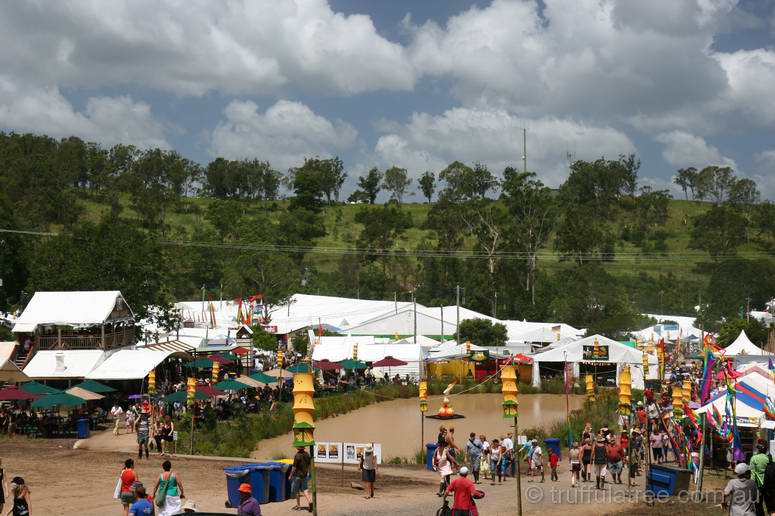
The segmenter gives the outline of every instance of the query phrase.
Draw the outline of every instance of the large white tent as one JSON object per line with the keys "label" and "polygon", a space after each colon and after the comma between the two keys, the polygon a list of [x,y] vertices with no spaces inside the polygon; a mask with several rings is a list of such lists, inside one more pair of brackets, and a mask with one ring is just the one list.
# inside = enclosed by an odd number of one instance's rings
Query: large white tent
{"label": "large white tent", "polygon": [[41,350],[36,353],[24,369],[24,373],[32,379],[78,379],[83,378],[105,360],[105,352],[101,350]]}
{"label": "large white tent", "polygon": [[[423,355],[421,344],[372,343],[372,344],[358,344],[358,360],[371,363],[381,360],[389,356],[408,363],[404,366],[399,366],[379,368],[373,368],[377,372],[396,374],[403,376],[408,374],[413,379],[419,378],[420,372],[420,365]],[[313,361],[328,360],[332,362],[340,362],[344,360],[353,358],[353,341],[345,339],[338,342],[331,341],[317,345],[313,349]]]}
{"label": "large white tent", "polygon": [[35,331],[38,326],[52,325],[57,326],[88,327],[102,324],[106,322],[117,308],[126,310],[127,315],[125,318],[128,322],[134,318],[120,291],[70,291],[68,292],[36,292],[17,320],[12,331],[16,333],[30,333]]}
{"label": "large white tent", "polygon": [[117,351],[109,356],[102,363],[85,375],[86,379],[103,380],[135,380],[144,378],[152,370],[170,356],[176,354],[182,357],[189,357],[185,354],[167,351],[157,351],[146,349],[126,349]]}
{"label": "large white tent", "polygon": [[[775,428],[775,422],[766,420],[763,408],[766,399],[775,400],[775,384],[771,378],[752,373],[737,379],[735,383],[736,394],[734,403],[738,426],[747,427]],[[696,411],[699,415],[715,407],[721,415],[725,416],[726,400],[726,390],[722,389],[714,395],[711,401]]]}
{"label": "large white tent", "polygon": [[[579,363],[585,363],[616,364],[616,382],[618,386],[620,369],[625,365],[631,365],[632,388],[644,389],[643,360],[643,353],[636,349],[601,335],[592,335],[534,355],[532,384],[536,386],[540,386],[540,375],[539,368],[540,364],[546,362],[563,363],[567,362],[573,364],[574,376],[579,377]],[[657,375],[658,360],[654,355],[648,355],[649,369],[648,379],[654,379]],[[604,359],[594,357],[591,353],[597,346],[603,354]]]}
{"label": "large white tent", "polygon": [[724,354],[727,356],[750,355],[758,355],[762,356],[767,355],[771,355],[771,353],[764,351],[750,340],[743,329],[736,340],[724,349]]}

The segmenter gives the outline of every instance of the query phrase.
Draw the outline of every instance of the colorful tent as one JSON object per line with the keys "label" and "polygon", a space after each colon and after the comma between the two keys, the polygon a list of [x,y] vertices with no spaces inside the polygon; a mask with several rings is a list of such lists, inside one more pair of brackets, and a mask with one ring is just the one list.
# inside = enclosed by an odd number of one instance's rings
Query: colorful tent
{"label": "colorful tent", "polygon": [[262,372],[257,372],[249,376],[251,378],[265,384],[277,383],[278,379],[272,376],[266,374]]}
{"label": "colorful tent", "polygon": [[[166,396],[161,400],[168,403],[187,403],[187,391],[181,390]],[[197,390],[195,394],[195,400],[202,401],[209,400],[209,396],[201,391]]]}
{"label": "colorful tent", "polygon": [[367,369],[369,365],[359,360],[348,359],[340,362],[340,365],[346,370],[354,370]]}
{"label": "colorful tent", "polygon": [[92,392],[101,394],[117,392],[111,387],[97,381],[93,380],[86,380],[74,386],[74,387],[78,387]]}
{"label": "colorful tent", "polygon": [[249,388],[249,386],[235,380],[224,380],[216,384],[214,387],[220,390],[225,391],[236,391],[243,390]]}
{"label": "colorful tent", "polygon": [[24,384],[21,388],[23,390],[35,394],[43,395],[62,394],[63,391],[45,385],[35,381],[31,381]]}
{"label": "colorful tent", "polygon": [[0,401],[12,401],[33,400],[37,399],[41,396],[20,389],[14,388],[8,388],[0,390]]}
{"label": "colorful tent", "polygon": [[86,401],[82,398],[63,392],[58,392],[60,393],[46,395],[37,400],[32,403],[32,408],[41,408],[41,409],[57,407],[74,407],[83,405]]}

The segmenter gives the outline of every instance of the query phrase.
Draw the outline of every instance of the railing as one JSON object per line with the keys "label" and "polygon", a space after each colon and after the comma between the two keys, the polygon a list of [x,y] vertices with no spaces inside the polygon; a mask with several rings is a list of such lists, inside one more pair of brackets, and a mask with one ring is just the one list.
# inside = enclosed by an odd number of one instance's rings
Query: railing
{"label": "railing", "polygon": [[128,346],[136,343],[135,334],[133,329],[127,329],[122,331],[106,333],[103,340],[102,335],[64,335],[58,336],[54,334],[41,335],[37,337],[38,345],[39,349],[47,350],[58,349],[109,349]]}

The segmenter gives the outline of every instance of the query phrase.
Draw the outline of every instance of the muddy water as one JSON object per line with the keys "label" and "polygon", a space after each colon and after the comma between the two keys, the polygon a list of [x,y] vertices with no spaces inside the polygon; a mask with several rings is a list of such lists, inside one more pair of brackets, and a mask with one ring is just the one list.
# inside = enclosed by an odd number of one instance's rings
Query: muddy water
{"label": "muddy water", "polygon": [[[383,458],[401,457],[412,458],[420,447],[420,432],[421,422],[418,399],[414,398],[389,401],[368,406],[338,417],[316,421],[315,440],[320,441],[349,442],[370,442],[381,443]],[[502,418],[502,395],[493,393],[464,395],[452,397],[450,403],[457,414],[462,414],[465,418],[443,422],[446,427],[454,427],[458,442],[462,445],[471,431],[484,434],[490,439],[503,436],[513,425],[513,421]],[[566,418],[566,399],[564,395],[535,394],[520,396],[519,429],[541,426],[547,428],[554,422]],[[282,436],[262,441],[253,454],[254,458],[267,459],[293,455],[291,432]],[[424,442],[435,442],[440,421],[424,418]],[[569,396],[570,410],[581,408],[584,396]],[[441,405],[441,398],[429,399],[429,411],[425,414],[434,414]]]}

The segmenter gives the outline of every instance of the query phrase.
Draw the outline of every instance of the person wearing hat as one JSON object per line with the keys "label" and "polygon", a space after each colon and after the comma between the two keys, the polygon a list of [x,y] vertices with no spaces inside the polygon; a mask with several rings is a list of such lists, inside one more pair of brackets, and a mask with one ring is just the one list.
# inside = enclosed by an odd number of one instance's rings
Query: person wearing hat
{"label": "person wearing hat", "polygon": [[598,432],[595,443],[593,444],[592,451],[592,456],[596,480],[596,489],[603,489],[605,482],[605,471],[604,471],[607,461],[606,439],[601,432]]}
{"label": "person wearing hat", "polygon": [[10,486],[10,490],[13,496],[12,507],[8,514],[13,514],[13,516],[29,516],[31,508],[30,491],[23,478],[17,476],[12,479]]}
{"label": "person wearing hat", "polygon": [[192,500],[186,500],[182,507],[182,511],[176,514],[175,516],[180,516],[184,514],[193,513],[198,512],[198,508],[196,503]]}
{"label": "person wearing hat", "polygon": [[727,484],[723,492],[723,497],[722,507],[729,510],[729,516],[756,516],[755,502],[757,499],[757,489],[756,484],[751,478],[750,469],[748,465],[744,463],[740,463],[735,466],[735,473],[738,478],[731,479]]}
{"label": "person wearing hat", "polygon": [[138,458],[142,459],[143,451],[145,451],[146,459],[149,459],[149,450],[148,445],[150,437],[150,405],[146,403],[143,407],[143,410],[135,422],[135,429],[137,437],[138,449]]}
{"label": "person wearing hat", "polygon": [[474,506],[473,498],[476,491],[475,485],[467,477],[469,470],[464,466],[459,469],[459,476],[452,481],[448,487],[444,495],[445,500],[450,493],[454,493],[454,502],[452,508],[452,516],[469,516]]}
{"label": "person wearing hat", "polygon": [[291,492],[295,495],[296,503],[294,510],[299,510],[303,508],[300,505],[300,494],[304,496],[307,502],[309,512],[312,512],[312,501],[308,486],[310,478],[311,457],[304,446],[299,446],[293,460],[293,465],[289,472],[289,477],[292,483],[291,488]]}
{"label": "person wearing hat", "polygon": [[374,453],[373,447],[370,445],[365,448],[360,460],[360,467],[362,474],[362,481],[364,485],[364,490],[369,494],[364,497],[368,499],[374,497],[374,483],[376,479],[376,457]]}
{"label": "person wearing hat", "polygon": [[531,461],[535,472],[540,472],[541,478],[540,482],[542,483],[545,481],[543,463],[543,452],[537,440],[533,438],[532,443]]}
{"label": "person wearing hat", "polygon": [[252,489],[250,483],[242,483],[239,487],[240,505],[237,514],[239,516],[261,516],[261,511],[260,506],[256,499],[252,497]]}

